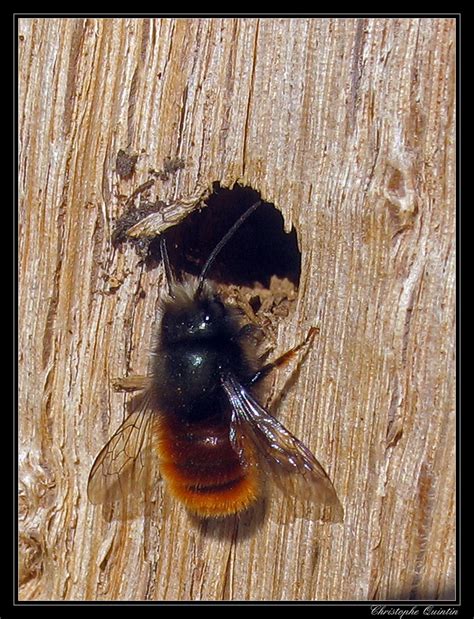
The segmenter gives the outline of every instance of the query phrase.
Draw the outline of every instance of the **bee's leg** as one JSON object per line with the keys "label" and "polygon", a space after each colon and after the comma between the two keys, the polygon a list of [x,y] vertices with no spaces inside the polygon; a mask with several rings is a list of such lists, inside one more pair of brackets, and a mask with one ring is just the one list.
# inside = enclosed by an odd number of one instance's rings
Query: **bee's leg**
{"label": "bee's leg", "polygon": [[286,352],[275,360],[263,366],[256,372],[249,382],[250,386],[255,384],[267,376],[273,370],[286,364],[292,360],[302,348],[312,341],[315,336],[320,330],[316,327],[311,327],[308,332],[304,340],[294,347]]}
{"label": "bee's leg", "polygon": [[112,379],[112,385],[115,391],[121,391],[130,392],[142,390],[146,389],[150,386],[151,380],[149,376],[135,375],[130,376],[117,378]]}

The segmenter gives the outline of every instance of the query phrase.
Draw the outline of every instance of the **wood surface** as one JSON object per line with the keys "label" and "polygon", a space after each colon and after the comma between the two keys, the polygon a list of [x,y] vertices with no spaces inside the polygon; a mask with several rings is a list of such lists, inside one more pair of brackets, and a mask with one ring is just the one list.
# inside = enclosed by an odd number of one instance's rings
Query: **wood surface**
{"label": "wood surface", "polygon": [[[451,18],[253,18],[126,18],[19,18],[18,28],[19,223],[19,596],[21,600],[324,600],[451,599],[455,596],[456,558],[455,441],[455,20]],[[299,517],[288,523],[240,521],[199,525],[159,487],[153,514],[129,520],[103,520],[101,509],[87,502],[87,477],[96,454],[126,416],[130,395],[114,391],[113,378],[146,372],[154,318],[163,286],[161,269],[145,270],[132,246],[118,250],[110,243],[115,219],[124,212],[126,200],[168,157],[184,159],[185,167],[154,183],[150,195],[167,203],[190,199],[219,182],[222,186],[249,185],[283,214],[287,231],[294,224],[303,260],[298,296],[287,317],[278,324],[277,354],[295,345],[312,323],[321,330],[277,416],[312,449],[329,473],[346,512],[343,524],[330,525]],[[115,163],[120,150],[138,155],[132,174]],[[286,368],[275,375],[269,389],[274,396],[289,377]]]}

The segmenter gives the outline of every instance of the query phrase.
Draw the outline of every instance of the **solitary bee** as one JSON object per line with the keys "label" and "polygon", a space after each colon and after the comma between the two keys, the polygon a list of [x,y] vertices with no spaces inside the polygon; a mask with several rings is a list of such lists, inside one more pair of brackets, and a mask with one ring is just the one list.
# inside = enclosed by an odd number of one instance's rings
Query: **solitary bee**
{"label": "solitary bee", "polygon": [[223,517],[246,511],[263,497],[268,483],[272,481],[289,496],[311,502],[318,517],[324,507],[330,520],[342,521],[343,511],[331,481],[311,451],[261,405],[258,396],[262,379],[274,369],[288,362],[299,350],[313,339],[317,329],[311,327],[304,341],[271,363],[262,362],[237,310],[225,303],[207,277],[216,257],[238,228],[261,205],[259,200],[245,211],[211,252],[198,277],[177,281],[171,269],[165,241],[161,240],[161,252],[167,283],[167,294],[161,305],[159,326],[153,351],[151,376],[132,381],[145,392],[140,407],[130,415],[97,456],[90,473],[87,491],[90,501],[96,504],[113,502],[141,484],[145,474],[147,461],[155,459],[171,494],[196,515],[204,518]]}

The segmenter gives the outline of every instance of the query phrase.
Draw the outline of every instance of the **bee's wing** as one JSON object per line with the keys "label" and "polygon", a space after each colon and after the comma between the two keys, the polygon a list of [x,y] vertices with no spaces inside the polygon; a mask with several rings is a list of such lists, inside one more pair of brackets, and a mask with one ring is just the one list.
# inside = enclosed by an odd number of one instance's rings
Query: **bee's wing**
{"label": "bee's wing", "polygon": [[99,453],[93,465],[89,476],[87,492],[89,500],[94,504],[102,504],[106,505],[119,501],[125,503],[128,496],[132,493],[136,496],[139,492],[146,492],[156,472],[153,465],[154,458],[151,452],[151,432],[154,415],[150,408],[150,395],[145,393],[138,409],[128,417]]}
{"label": "bee's wing", "polygon": [[245,455],[249,443],[260,456],[260,466],[276,483],[283,492],[304,501],[310,501],[313,507],[313,517],[336,522],[343,521],[343,510],[331,481],[323,468],[308,448],[257,402],[244,386],[240,384],[232,374],[226,374],[222,380],[223,387],[229,399],[232,410],[230,437],[232,446],[245,465],[247,460]]}

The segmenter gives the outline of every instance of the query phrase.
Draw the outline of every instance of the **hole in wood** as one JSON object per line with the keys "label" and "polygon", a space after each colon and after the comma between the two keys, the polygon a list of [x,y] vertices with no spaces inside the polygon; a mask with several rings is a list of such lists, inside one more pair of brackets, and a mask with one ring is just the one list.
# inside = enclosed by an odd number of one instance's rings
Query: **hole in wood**
{"label": "hole in wood", "polygon": [[[283,216],[273,204],[263,201],[256,210],[242,225],[219,254],[208,275],[209,279],[221,284],[253,287],[259,285],[270,289],[272,278],[288,279],[296,289],[299,284],[301,269],[301,254],[298,248],[296,229],[292,228],[288,234],[284,230]],[[177,273],[189,273],[197,276],[210,253],[242,213],[261,197],[257,190],[235,184],[231,189],[222,187],[216,182],[213,187],[214,191],[206,200],[206,206],[193,212],[179,224],[165,231],[170,262]],[[159,261],[159,237],[149,245],[149,259]]]}

